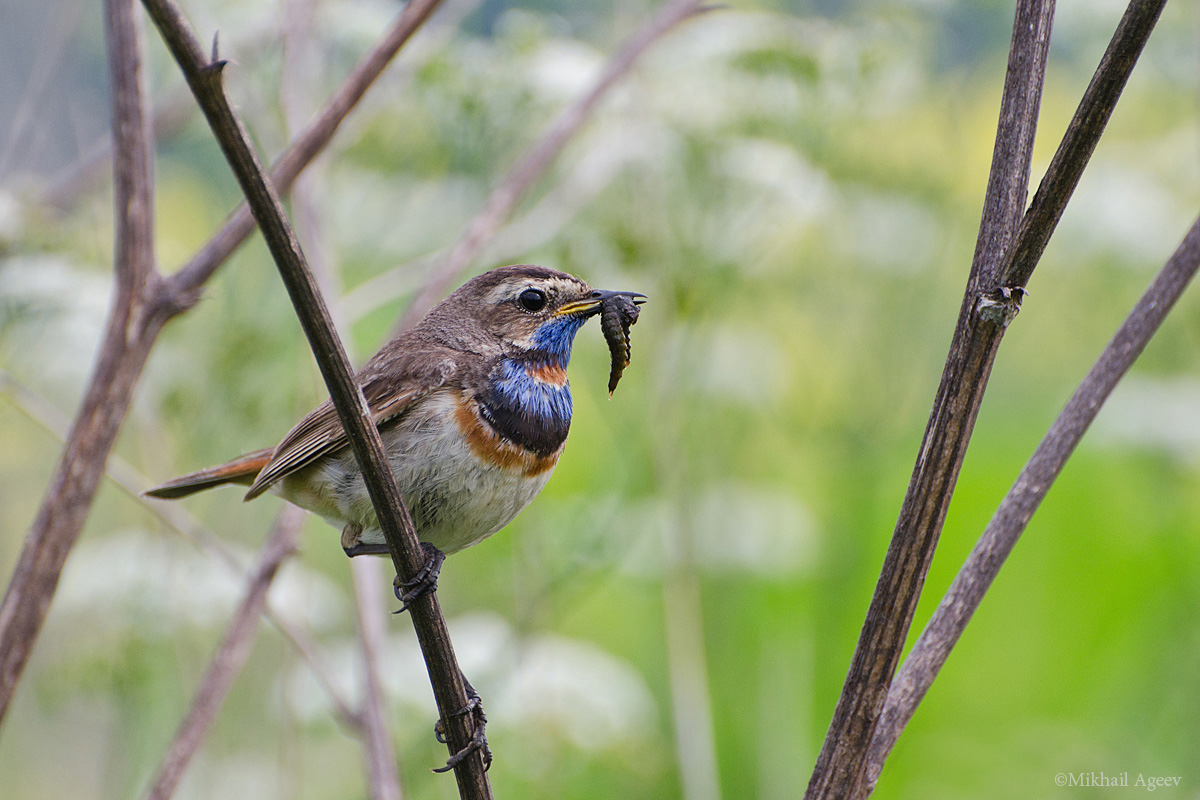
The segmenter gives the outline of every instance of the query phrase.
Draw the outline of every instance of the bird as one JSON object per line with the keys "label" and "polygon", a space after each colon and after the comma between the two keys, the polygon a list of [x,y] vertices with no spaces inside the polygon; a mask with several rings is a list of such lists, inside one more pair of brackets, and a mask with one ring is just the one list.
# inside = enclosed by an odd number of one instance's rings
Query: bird
{"label": "bird", "polygon": [[[356,374],[427,559],[420,582],[397,582],[396,594],[406,604],[435,584],[444,557],[470,547],[502,529],[541,492],[563,452],[572,417],[572,399],[566,371],[577,331],[612,302],[628,309],[647,298],[638,292],[597,290],[573,275],[533,264],[496,268],[471,279],[437,305],[414,327],[389,341]],[[319,516],[342,531],[341,544],[347,556],[384,555],[389,552],[358,465],[332,403],[328,399],[302,418],[275,447],[262,448],[221,464],[176,478],[146,491],[151,498],[174,499],[228,483],[249,486],[245,501],[270,492]]]}

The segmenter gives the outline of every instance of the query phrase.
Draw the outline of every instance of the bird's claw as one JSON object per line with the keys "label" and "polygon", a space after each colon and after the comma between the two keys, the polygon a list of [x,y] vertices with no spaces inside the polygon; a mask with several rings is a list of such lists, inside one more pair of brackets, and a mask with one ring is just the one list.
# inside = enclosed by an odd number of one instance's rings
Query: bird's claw
{"label": "bird's claw", "polygon": [[[490,768],[493,758],[485,732],[487,720],[480,697],[468,683],[466,687],[468,691],[468,700],[467,705],[450,715],[455,717],[470,714],[474,717],[474,728],[470,742],[460,750],[449,757],[444,767],[432,769],[436,774],[450,771],[476,751],[481,752],[485,772]],[[434,727],[435,737],[440,743],[447,744],[445,720],[440,718]]]}
{"label": "bird's claw", "polygon": [[426,542],[421,542],[422,551],[426,560],[420,570],[409,581],[402,581],[398,574],[394,581],[394,589],[396,597],[402,603],[402,607],[394,613],[398,614],[408,610],[414,601],[420,597],[436,590],[438,577],[443,563],[446,557],[444,553],[436,547]]}

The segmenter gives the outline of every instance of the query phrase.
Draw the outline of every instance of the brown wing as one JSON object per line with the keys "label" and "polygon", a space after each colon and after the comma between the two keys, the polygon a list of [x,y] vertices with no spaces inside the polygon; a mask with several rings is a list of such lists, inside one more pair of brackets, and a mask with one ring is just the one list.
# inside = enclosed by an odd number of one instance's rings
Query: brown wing
{"label": "brown wing", "polygon": [[[457,353],[443,348],[420,347],[409,350],[404,348],[405,342],[396,341],[382,351],[367,364],[357,377],[376,425],[381,426],[401,415],[417,401],[437,389],[451,383],[458,375]],[[284,438],[267,466],[260,472],[244,499],[250,500],[263,493],[277,480],[348,444],[348,439],[331,401],[327,400],[303,418]]]}

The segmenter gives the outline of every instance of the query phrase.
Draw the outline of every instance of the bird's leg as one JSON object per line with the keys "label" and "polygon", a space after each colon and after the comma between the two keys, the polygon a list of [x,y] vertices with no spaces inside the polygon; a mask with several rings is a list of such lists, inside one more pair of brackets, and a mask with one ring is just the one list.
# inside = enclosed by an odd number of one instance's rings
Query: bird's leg
{"label": "bird's leg", "polygon": [[350,548],[344,548],[346,555],[350,557],[354,557],[366,555],[375,555],[386,556],[390,555],[390,551],[387,545],[382,543],[370,544],[372,543],[361,543]]}
{"label": "bird's leg", "polygon": [[390,551],[385,543],[367,543],[360,541],[363,530],[362,526],[352,523],[347,523],[343,530],[341,537],[341,546],[348,557],[354,557],[364,555],[388,555]]}
{"label": "bird's leg", "polygon": [[402,607],[394,613],[401,613],[407,610],[414,601],[424,595],[436,590],[438,577],[443,563],[446,557],[444,553],[433,545],[426,542],[420,542],[421,548],[426,561],[419,571],[409,581],[402,581],[398,574],[394,581],[394,588],[396,596],[402,603]]}
{"label": "bird's leg", "polygon": [[[449,757],[444,767],[433,769],[432,772],[443,773],[451,770],[477,750],[482,754],[485,772],[489,769],[493,759],[488,743],[485,731],[487,719],[483,709],[481,698],[464,676],[461,677],[468,697],[468,704],[450,716],[460,716],[471,714],[474,719],[473,731],[471,741],[463,748]],[[445,720],[440,718],[434,729],[437,740],[443,744],[447,743]]]}

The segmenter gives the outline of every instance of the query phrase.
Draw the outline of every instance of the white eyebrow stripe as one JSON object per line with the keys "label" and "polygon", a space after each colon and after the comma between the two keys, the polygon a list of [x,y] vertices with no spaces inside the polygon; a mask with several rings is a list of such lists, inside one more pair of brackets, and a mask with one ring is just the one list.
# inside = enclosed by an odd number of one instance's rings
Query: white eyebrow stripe
{"label": "white eyebrow stripe", "polygon": [[497,304],[516,298],[522,291],[531,288],[539,289],[552,294],[570,294],[585,290],[587,285],[582,282],[556,277],[554,278],[527,278],[515,279],[498,284],[490,290],[487,297],[488,303]]}

